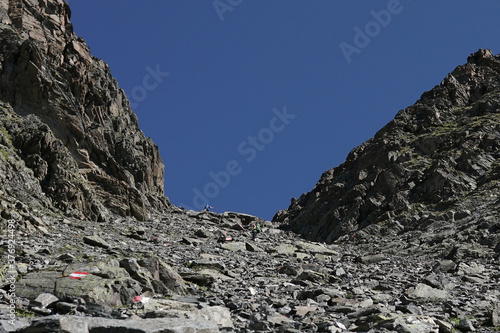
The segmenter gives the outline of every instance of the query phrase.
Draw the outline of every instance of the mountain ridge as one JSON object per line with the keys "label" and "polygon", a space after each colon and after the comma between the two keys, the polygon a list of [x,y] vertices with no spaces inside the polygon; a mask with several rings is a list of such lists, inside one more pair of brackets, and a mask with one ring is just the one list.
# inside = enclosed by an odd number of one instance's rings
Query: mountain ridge
{"label": "mountain ridge", "polygon": [[[394,119],[376,133],[373,138],[353,149],[342,164],[323,173],[313,190],[292,201],[288,209],[279,211],[272,220],[281,223],[311,240],[333,242],[369,227],[380,236],[378,226],[397,234],[403,234],[428,222],[421,221],[422,216],[434,215],[454,223],[454,216],[461,217],[460,211],[469,210],[468,216],[475,216],[476,221],[488,216],[489,210],[494,217],[499,211],[495,208],[499,192],[493,185],[488,189],[488,181],[495,183],[500,174],[498,149],[500,137],[499,109],[500,93],[499,89],[500,57],[494,55],[488,50],[480,50],[470,55],[467,63],[456,68],[440,84],[424,94],[415,104],[398,112]],[[485,190],[484,203],[476,197],[476,205],[466,199],[480,194],[481,189]],[[480,211],[476,208],[488,201],[493,201],[486,205],[491,209]],[[498,245],[497,235],[488,235],[488,240]]]}

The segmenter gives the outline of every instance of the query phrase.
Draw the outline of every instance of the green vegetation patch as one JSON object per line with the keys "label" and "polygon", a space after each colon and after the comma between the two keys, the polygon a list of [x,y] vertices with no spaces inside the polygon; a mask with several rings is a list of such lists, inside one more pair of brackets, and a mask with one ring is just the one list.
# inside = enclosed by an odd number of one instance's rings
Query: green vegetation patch
{"label": "green vegetation patch", "polygon": [[6,159],[8,159],[10,155],[8,151],[6,149],[0,148],[0,154]]}

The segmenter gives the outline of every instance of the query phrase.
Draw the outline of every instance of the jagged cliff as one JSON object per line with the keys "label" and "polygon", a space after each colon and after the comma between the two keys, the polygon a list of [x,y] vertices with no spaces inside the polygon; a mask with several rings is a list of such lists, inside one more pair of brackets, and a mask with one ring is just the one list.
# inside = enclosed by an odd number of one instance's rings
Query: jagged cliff
{"label": "jagged cliff", "polygon": [[55,210],[71,215],[100,221],[109,219],[110,214],[130,215],[144,221],[151,209],[164,209],[169,205],[164,193],[164,166],[156,145],[140,131],[136,115],[132,111],[126,97],[104,62],[92,56],[86,43],[74,34],[70,20],[71,12],[66,2],[59,0],[0,0],[0,184],[0,208],[5,219],[20,213],[28,218],[36,211],[45,212]]}
{"label": "jagged cliff", "polygon": [[351,151],[344,163],[324,173],[312,191],[292,200],[290,207],[276,214],[273,220],[282,223],[311,240],[331,242],[348,240],[347,235],[353,239],[361,238],[377,242],[385,236],[420,238],[419,243],[440,244],[440,251],[454,251],[453,242],[485,245],[498,252],[500,248],[500,226],[498,222],[500,198],[498,183],[500,175],[500,56],[495,56],[488,50],[479,50],[468,58],[466,64],[458,67],[443,80],[440,85],[423,94],[415,104],[398,112],[394,119],[378,132],[373,138]]}

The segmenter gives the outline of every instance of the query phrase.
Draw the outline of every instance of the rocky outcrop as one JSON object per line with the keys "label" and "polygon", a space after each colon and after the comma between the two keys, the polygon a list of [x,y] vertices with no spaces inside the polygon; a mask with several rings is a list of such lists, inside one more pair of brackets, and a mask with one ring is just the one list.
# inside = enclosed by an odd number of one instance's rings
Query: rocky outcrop
{"label": "rocky outcrop", "polygon": [[[424,251],[446,253],[451,257],[463,254],[463,246],[489,249],[489,257],[500,252],[499,215],[500,191],[498,185],[500,174],[500,59],[488,50],[479,50],[468,58],[467,64],[458,67],[443,80],[440,85],[427,92],[413,105],[397,113],[396,117],[367,142],[352,150],[344,163],[324,173],[312,191],[292,200],[290,207],[276,214],[274,220],[312,240],[328,242],[349,242],[367,243],[367,247],[382,247],[389,251],[396,252],[411,247],[420,253]],[[391,239],[401,243],[395,247]]]}
{"label": "rocky outcrop", "polygon": [[[478,249],[450,258],[437,251],[430,256],[418,251],[402,250],[395,254],[386,253],[376,245],[368,251],[364,244],[327,244],[310,242],[289,231],[282,230],[277,224],[244,214],[183,211],[175,208],[171,211],[140,224],[130,218],[115,219],[96,228],[92,222],[70,218],[62,220],[46,217],[45,224],[55,227],[60,232],[39,236],[16,230],[12,238],[16,240],[14,272],[7,264],[0,267],[0,330],[23,332],[187,332],[316,332],[456,332],[460,331],[493,332],[499,325],[500,279],[498,259],[488,258]],[[251,239],[250,223],[258,220],[262,229],[256,242]],[[0,252],[8,248],[7,237],[0,239]],[[15,290],[10,289],[9,278],[16,275]],[[388,246],[398,247],[399,243],[388,241]]]}
{"label": "rocky outcrop", "polygon": [[2,211],[9,211],[21,203],[41,211],[58,210],[69,216],[82,217],[98,221],[108,220],[112,214],[135,217],[141,220],[146,219],[151,209],[165,209],[169,202],[164,196],[164,166],[156,145],[140,131],[136,116],[130,108],[129,102],[104,62],[92,56],[86,43],[74,34],[70,20],[71,12],[66,2],[59,0],[0,0],[0,160],[2,191],[0,195]]}

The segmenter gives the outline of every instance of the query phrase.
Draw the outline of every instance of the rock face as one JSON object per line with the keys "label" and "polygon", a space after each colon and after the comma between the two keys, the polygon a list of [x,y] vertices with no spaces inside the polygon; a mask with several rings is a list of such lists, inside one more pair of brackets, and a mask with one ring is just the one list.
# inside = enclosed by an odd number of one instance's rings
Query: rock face
{"label": "rock face", "polygon": [[[164,196],[164,167],[157,146],[140,131],[136,115],[132,111],[126,97],[104,62],[92,56],[86,43],[74,34],[70,20],[71,12],[66,2],[59,0],[0,0],[0,181],[2,185],[0,192],[0,206],[6,219],[16,205],[24,205],[41,212],[57,209],[67,215],[99,221],[108,220],[111,214],[134,217],[144,221],[151,209],[162,209],[168,206],[168,201]],[[25,212],[26,220],[37,214]]]}
{"label": "rock face", "polygon": [[[458,67],[443,80],[440,85],[423,94],[415,104],[397,113],[396,117],[377,133],[373,138],[351,151],[344,163],[324,173],[312,191],[292,201],[288,209],[278,212],[273,220],[281,223],[309,239],[331,243],[349,241],[383,245],[390,242],[393,253],[410,246],[421,252],[445,251],[451,256],[460,256],[465,251],[474,251],[474,246],[484,246],[492,252],[500,252],[499,216],[500,190],[498,183],[500,176],[500,56],[494,56],[489,50],[479,50],[468,58],[466,64]],[[394,247],[390,238],[405,242]]]}
{"label": "rock face", "polygon": [[[498,185],[499,176],[499,93],[500,59],[484,49],[471,56],[467,65],[460,67],[413,106],[402,111],[370,141],[352,151],[345,163],[325,173],[313,191],[292,202],[291,208],[276,215],[276,224],[247,214],[186,211],[169,205],[163,194],[163,166],[156,146],[139,131],[135,115],[106,65],[91,56],[85,43],[72,33],[68,4],[59,0],[0,0],[0,239],[0,332],[132,332],[136,333],[171,332],[410,332],[498,331],[500,323]],[[256,241],[251,238],[249,226],[258,222],[263,230]],[[308,238],[337,244],[326,244],[303,239],[283,226],[296,230]]]}

